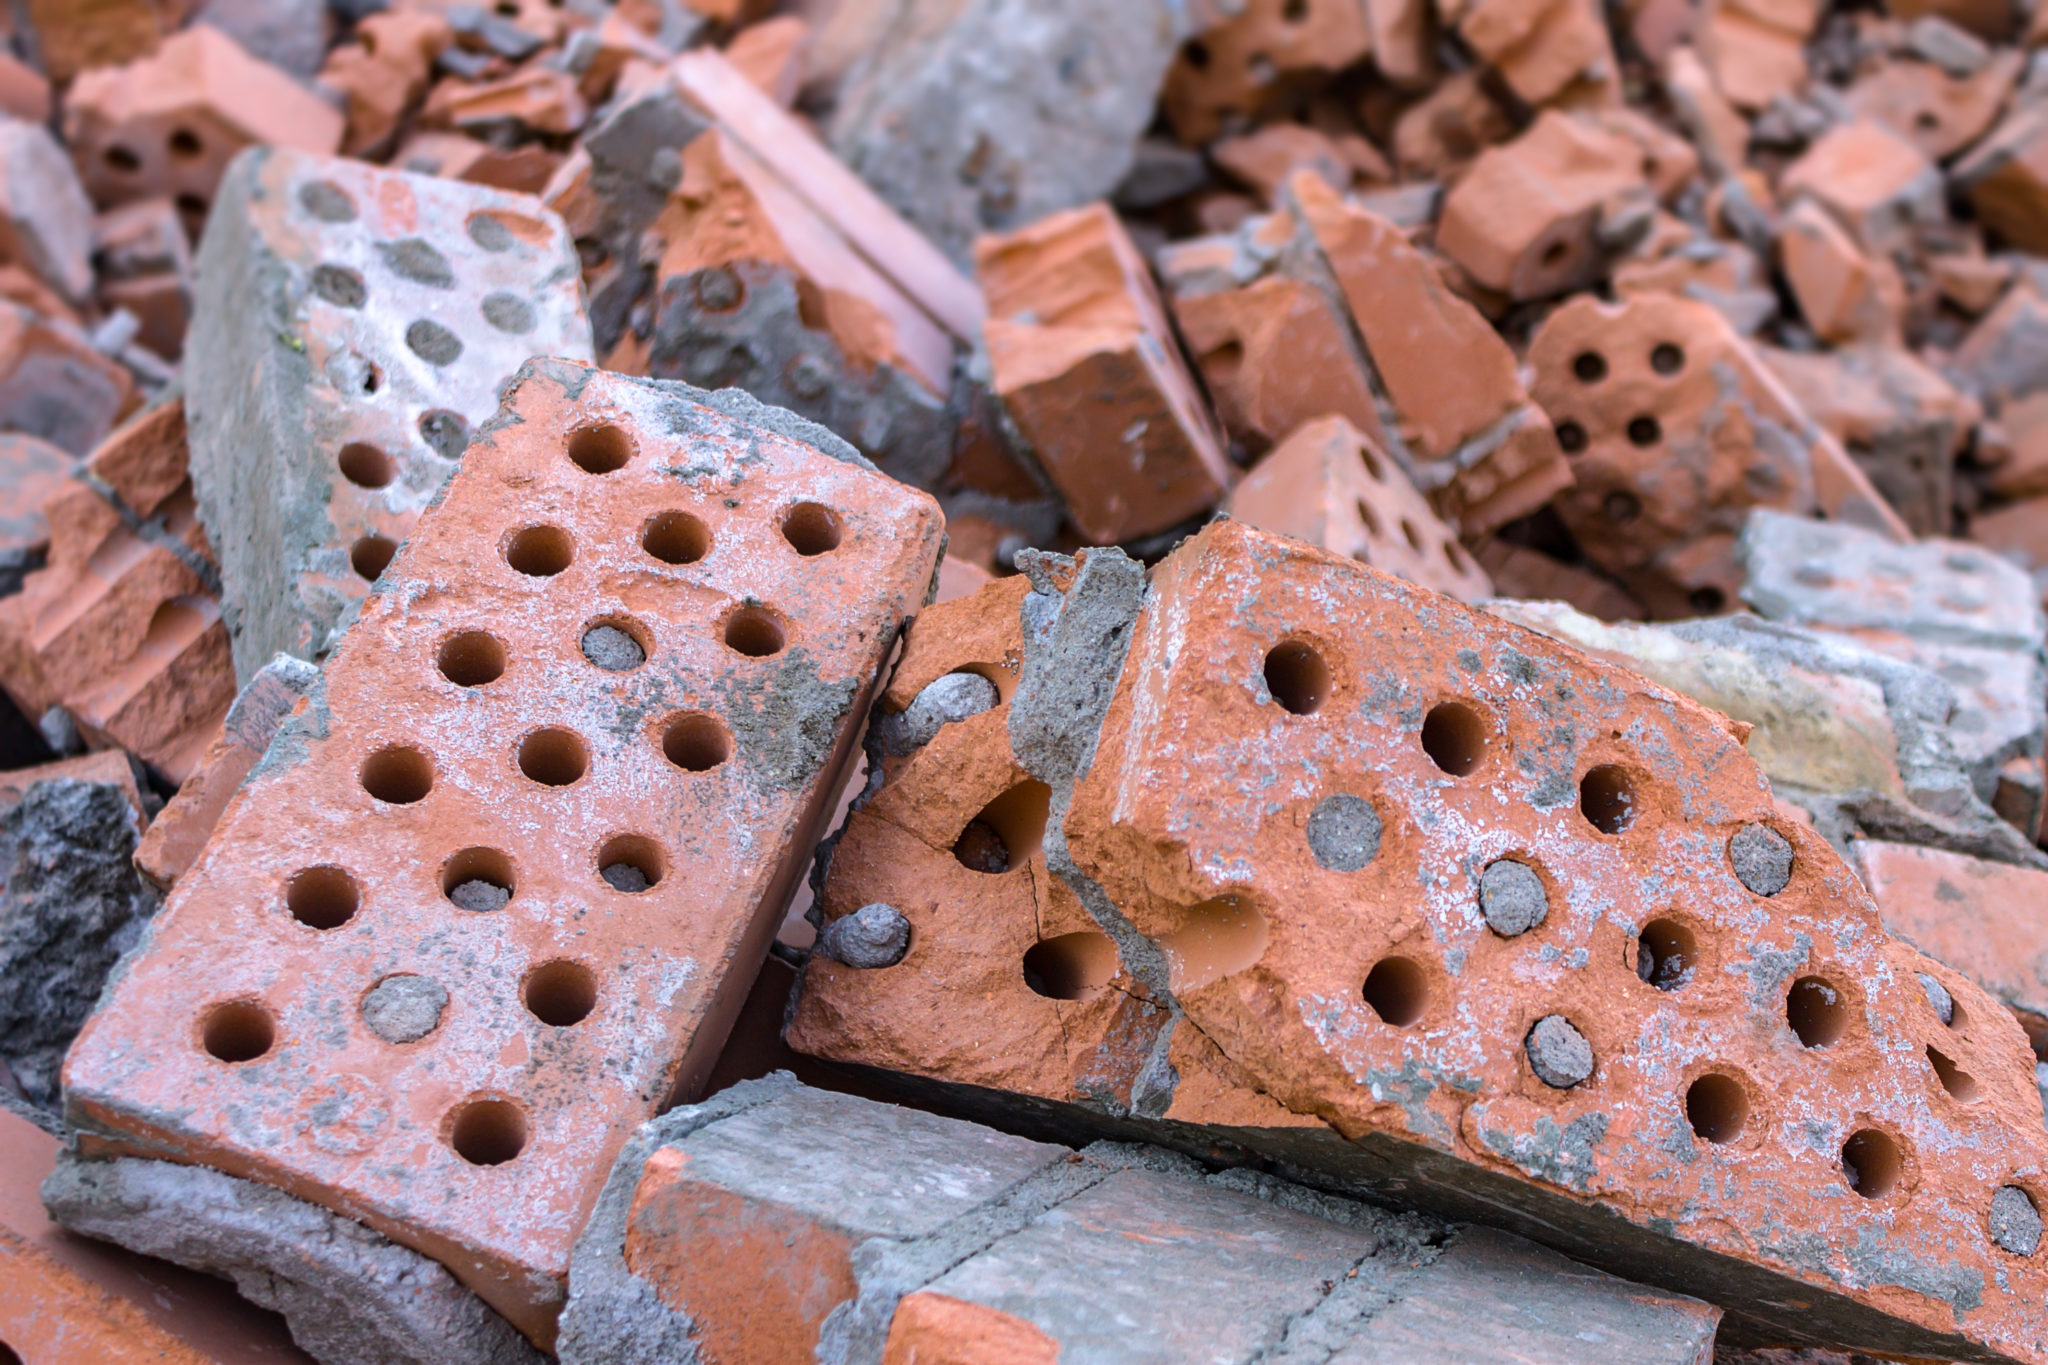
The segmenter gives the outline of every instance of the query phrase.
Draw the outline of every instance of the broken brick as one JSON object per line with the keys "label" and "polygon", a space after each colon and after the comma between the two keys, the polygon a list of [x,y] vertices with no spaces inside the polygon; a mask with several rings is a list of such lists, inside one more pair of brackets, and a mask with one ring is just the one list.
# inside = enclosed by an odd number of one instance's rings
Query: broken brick
{"label": "broken brick", "polygon": [[42,125],[14,119],[0,120],[0,259],[20,264],[76,306],[91,293],[94,277],[90,260],[92,208],[62,147]]}
{"label": "broken brick", "polygon": [[1515,133],[1515,124],[1487,91],[1477,70],[1449,74],[1429,93],[1401,113],[1389,145],[1398,166],[1410,176],[1444,177],[1461,170],[1485,149],[1508,140]]}
{"label": "broken brick", "polygon": [[97,299],[107,310],[126,308],[139,322],[138,341],[161,357],[174,361],[181,357],[192,308],[192,251],[174,203],[164,198],[128,204],[100,216],[94,225],[92,249],[98,275]]}
{"label": "broken brick", "polygon": [[1475,0],[1459,7],[1458,33],[1481,60],[1490,65],[1518,99],[1533,107],[1568,102],[1577,105],[1618,103],[1620,72],[1603,11],[1593,0]]}
{"label": "broken brick", "polygon": [[456,466],[476,426],[493,413],[501,385],[535,352],[582,360],[591,355],[574,250],[559,222],[538,201],[448,181],[271,149],[238,160],[225,182],[199,255],[200,290],[187,365],[193,483],[218,561],[239,679],[247,680],[279,651],[317,659],[345,610],[363,597]]}
{"label": "broken brick", "polygon": [[414,10],[397,10],[369,15],[356,26],[354,42],[342,44],[329,53],[318,77],[322,86],[340,93],[346,104],[346,135],[340,149],[349,156],[372,157],[389,152],[403,123],[423,100],[431,78],[435,59],[453,38],[452,28],[440,15]]}
{"label": "broken brick", "polygon": [[103,356],[75,326],[10,303],[0,303],[0,428],[38,436],[76,455],[90,450],[127,411],[133,394],[133,380],[124,368]]}
{"label": "broken brick", "polygon": [[1310,170],[1339,191],[1349,189],[1355,180],[1391,181],[1392,170],[1365,139],[1353,135],[1340,141],[1300,124],[1280,123],[1240,136],[1224,139],[1209,148],[1209,156],[1219,169],[1257,193],[1268,204],[1276,203],[1282,186],[1299,170]]}
{"label": "broken brick", "polygon": [[1829,131],[1781,174],[1777,192],[1788,204],[1804,194],[1829,211],[1867,253],[1886,253],[1909,243],[1917,227],[1946,220],[1945,188],[1940,172],[1914,145],[1884,125],[1867,119],[1842,124]]}
{"label": "broken brick", "polygon": [[533,65],[497,80],[473,83],[449,79],[434,85],[419,114],[422,126],[476,135],[507,128],[529,137],[564,137],[578,132],[589,119],[589,107],[574,77],[564,71]]}
{"label": "broken brick", "polygon": [[725,50],[726,58],[776,103],[788,108],[794,105],[800,90],[811,42],[811,25],[797,15],[784,15],[747,27],[736,34]]}
{"label": "broken brick", "polygon": [[1281,105],[1304,94],[1368,54],[1373,42],[1362,0],[1247,0],[1232,16],[1202,30],[1181,47],[1160,94],[1160,104],[1180,141],[1195,146],[1227,133],[1244,131]]}
{"label": "broken brick", "polygon": [[0,435],[0,602],[19,590],[24,575],[42,566],[50,548],[50,528],[43,511],[45,503],[68,482],[77,463],[77,458],[36,437],[14,434]]}
{"label": "broken brick", "polygon": [[[167,904],[155,933],[72,1050],[66,1099],[87,1156],[136,1152],[216,1165],[326,1205],[442,1262],[539,1345],[551,1339],[571,1242],[627,1132],[671,1097],[691,1095],[712,1064],[830,808],[876,668],[935,573],[942,531],[935,504],[862,468],[837,440],[737,394],[717,397],[537,360],[510,387],[505,413],[472,445],[435,511],[421,521],[324,671],[324,704],[291,719]],[[243,1122],[253,1095],[269,1115],[258,1130]],[[206,960],[204,992],[175,988]],[[565,906],[577,906],[577,934],[559,934]]]}
{"label": "broken brick", "polygon": [[1831,215],[1811,201],[1803,199],[1795,203],[1780,221],[1776,245],[1780,264],[1807,324],[1822,341],[1835,344],[1862,342],[1899,344],[1906,302],[1904,280],[1886,257],[1865,254]]}
{"label": "broken brick", "polygon": [[1966,192],[1981,221],[2016,247],[2034,253],[2048,252],[2048,167],[2048,110],[2037,104],[2025,104],[2008,115],[1998,128],[1954,167],[1953,181]]}
{"label": "broken brick", "polygon": [[94,68],[122,65],[155,52],[165,36],[176,30],[194,7],[189,0],[25,0],[25,16],[35,33],[43,68],[53,80],[64,83]]}
{"label": "broken brick", "polygon": [[1740,110],[1753,111],[1765,108],[1777,97],[1795,93],[1806,82],[1807,70],[1803,44],[1816,27],[1824,7],[1819,0],[1710,0],[1703,6],[1694,28],[1695,44],[1721,95]]}
{"label": "broken brick", "polygon": [[1914,144],[1928,159],[1941,162],[1977,142],[1998,118],[2024,65],[2018,52],[2004,52],[1980,71],[1967,76],[1950,75],[1932,62],[1893,60],[1851,86],[1844,97],[1855,114],[1881,122]]}

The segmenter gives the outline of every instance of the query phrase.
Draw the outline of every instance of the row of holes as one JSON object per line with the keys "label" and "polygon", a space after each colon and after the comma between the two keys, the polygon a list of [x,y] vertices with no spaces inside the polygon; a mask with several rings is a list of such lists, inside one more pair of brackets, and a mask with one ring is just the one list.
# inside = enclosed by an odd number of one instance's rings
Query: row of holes
{"label": "row of holes", "polygon": [[[1571,365],[1573,376],[1584,384],[1593,385],[1604,381],[1609,373],[1608,361],[1599,351],[1587,350],[1576,356]],[[1662,439],[1661,423],[1652,414],[1639,414],[1627,423],[1625,433],[1631,444],[1639,448],[1655,447]],[[1651,349],[1648,363],[1655,373],[1666,376],[1676,375],[1685,367],[1686,357],[1682,348],[1673,343],[1659,343]],[[1582,424],[1569,420],[1557,424],[1555,430],[1561,448],[1569,455],[1579,454],[1588,448],[1591,440]],[[1610,520],[1629,521],[1641,509],[1638,502],[1635,512],[1619,516],[1609,509]]]}
{"label": "row of holes", "polygon": [[[360,785],[373,798],[389,805],[410,805],[424,799],[434,787],[434,763],[423,750],[407,744],[393,744],[376,750],[365,759],[359,770]],[[708,712],[685,712],[671,717],[662,727],[660,746],[665,758],[677,768],[696,774],[720,767],[732,754],[731,737],[722,720]],[[516,753],[521,774],[538,784],[553,787],[569,786],[580,780],[588,770],[588,749],[579,735],[565,727],[544,727],[525,736]]]}
{"label": "row of holes", "polygon": [[[1365,498],[1356,499],[1356,512],[1370,536],[1384,540],[1385,534],[1380,517]],[[1468,572],[1471,566],[1464,550],[1453,537],[1446,537],[1442,544],[1442,552],[1453,571],[1462,575]],[[1378,458],[1370,448],[1361,444],[1356,449],[1366,474],[1374,483],[1385,484],[1386,476]],[[1414,553],[1421,555],[1427,552],[1421,534],[1412,521],[1404,517],[1398,520],[1399,529]],[[1356,558],[1364,560],[1363,553]]]}

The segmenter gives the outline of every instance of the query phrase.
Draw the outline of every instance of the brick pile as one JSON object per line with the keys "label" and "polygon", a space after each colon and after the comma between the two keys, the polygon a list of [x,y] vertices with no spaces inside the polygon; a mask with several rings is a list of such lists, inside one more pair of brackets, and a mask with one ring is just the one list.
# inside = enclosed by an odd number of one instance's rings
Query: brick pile
{"label": "brick pile", "polygon": [[1935,1359],[2048,1363],[2048,946],[2034,922],[2048,857],[2048,19],[2011,0],[1117,0],[26,0],[0,9],[0,1251],[0,1360],[884,1362]]}

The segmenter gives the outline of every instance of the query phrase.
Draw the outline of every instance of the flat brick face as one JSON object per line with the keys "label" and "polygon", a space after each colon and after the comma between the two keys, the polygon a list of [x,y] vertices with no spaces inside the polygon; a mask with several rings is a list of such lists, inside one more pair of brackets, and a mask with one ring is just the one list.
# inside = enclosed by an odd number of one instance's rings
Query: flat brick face
{"label": "flat brick face", "polygon": [[624,1133],[709,1070],[830,805],[876,670],[935,573],[941,525],[930,499],[666,389],[557,362],[535,362],[511,392],[505,417],[479,436],[437,512],[423,520],[325,671],[325,694],[287,725],[166,907],[151,950],[135,962],[68,1063],[70,1105],[93,1150],[146,1150],[253,1176],[352,1216],[440,1260],[538,1342],[550,1337],[570,1245]]}

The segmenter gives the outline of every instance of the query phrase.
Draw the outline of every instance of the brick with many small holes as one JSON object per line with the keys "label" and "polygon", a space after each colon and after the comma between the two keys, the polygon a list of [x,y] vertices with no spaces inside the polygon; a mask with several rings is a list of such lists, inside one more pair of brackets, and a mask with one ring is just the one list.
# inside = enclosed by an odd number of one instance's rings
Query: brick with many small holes
{"label": "brick with many small holes", "polygon": [[551,1339],[571,1244],[625,1134],[708,1074],[833,803],[880,665],[936,575],[943,524],[932,499],[881,477],[829,433],[746,398],[532,361],[325,666],[323,687],[284,727],[169,900],[149,949],[133,961],[68,1059],[66,1096],[86,1154],[131,1153],[203,1163],[328,1206],[440,1261],[540,1345]]}
{"label": "brick with many small holes", "polygon": [[218,555],[238,677],[245,682],[279,651],[317,660],[345,611],[368,590],[412,525],[455,470],[472,428],[495,410],[503,384],[534,355],[589,360],[592,336],[581,302],[579,261],[560,219],[534,199],[438,178],[383,171],[361,163],[269,149],[250,152],[231,167],[199,252],[200,285],[186,367],[194,487]]}

